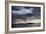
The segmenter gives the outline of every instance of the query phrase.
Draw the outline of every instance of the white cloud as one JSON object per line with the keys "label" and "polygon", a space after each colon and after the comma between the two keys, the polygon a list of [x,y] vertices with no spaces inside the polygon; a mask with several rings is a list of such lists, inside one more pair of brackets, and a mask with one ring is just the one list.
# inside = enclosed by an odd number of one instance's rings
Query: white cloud
{"label": "white cloud", "polygon": [[18,11],[13,11],[13,13],[19,14],[23,14],[32,13],[32,12],[34,8],[27,9],[23,8],[22,10]]}

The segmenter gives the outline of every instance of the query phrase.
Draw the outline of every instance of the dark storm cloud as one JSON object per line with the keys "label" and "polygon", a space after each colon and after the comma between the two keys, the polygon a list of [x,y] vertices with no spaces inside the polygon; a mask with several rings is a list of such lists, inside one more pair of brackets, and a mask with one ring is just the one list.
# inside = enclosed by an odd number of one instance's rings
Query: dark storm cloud
{"label": "dark storm cloud", "polygon": [[12,6],[12,13],[15,14],[21,15],[24,14],[22,15],[29,14],[36,15],[40,15],[40,7],[31,7],[19,6]]}
{"label": "dark storm cloud", "polygon": [[25,14],[32,13],[32,12],[34,8],[26,7],[14,7],[16,6],[12,7],[12,9],[13,13],[18,14]]}

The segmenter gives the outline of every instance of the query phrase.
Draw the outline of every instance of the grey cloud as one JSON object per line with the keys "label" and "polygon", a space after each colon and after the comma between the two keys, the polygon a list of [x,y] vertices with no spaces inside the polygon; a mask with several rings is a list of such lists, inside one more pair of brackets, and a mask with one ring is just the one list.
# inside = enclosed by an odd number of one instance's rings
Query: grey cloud
{"label": "grey cloud", "polygon": [[32,13],[32,12],[34,8],[26,9],[24,8],[19,11],[17,11],[13,10],[13,13],[16,14],[25,14]]}

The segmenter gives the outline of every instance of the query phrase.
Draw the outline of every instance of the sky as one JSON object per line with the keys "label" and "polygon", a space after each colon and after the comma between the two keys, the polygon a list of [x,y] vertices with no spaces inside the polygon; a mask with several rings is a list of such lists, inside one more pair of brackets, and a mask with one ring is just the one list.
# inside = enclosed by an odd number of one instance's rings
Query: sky
{"label": "sky", "polygon": [[29,14],[39,14],[40,12],[40,8],[38,7],[31,7],[19,6],[12,6],[12,13],[15,14],[20,15],[24,14],[22,15]]}
{"label": "sky", "polygon": [[25,9],[20,9],[22,10],[18,11],[13,10],[13,13],[20,14],[25,14],[32,13],[32,12],[34,8],[27,9],[23,8]]}

